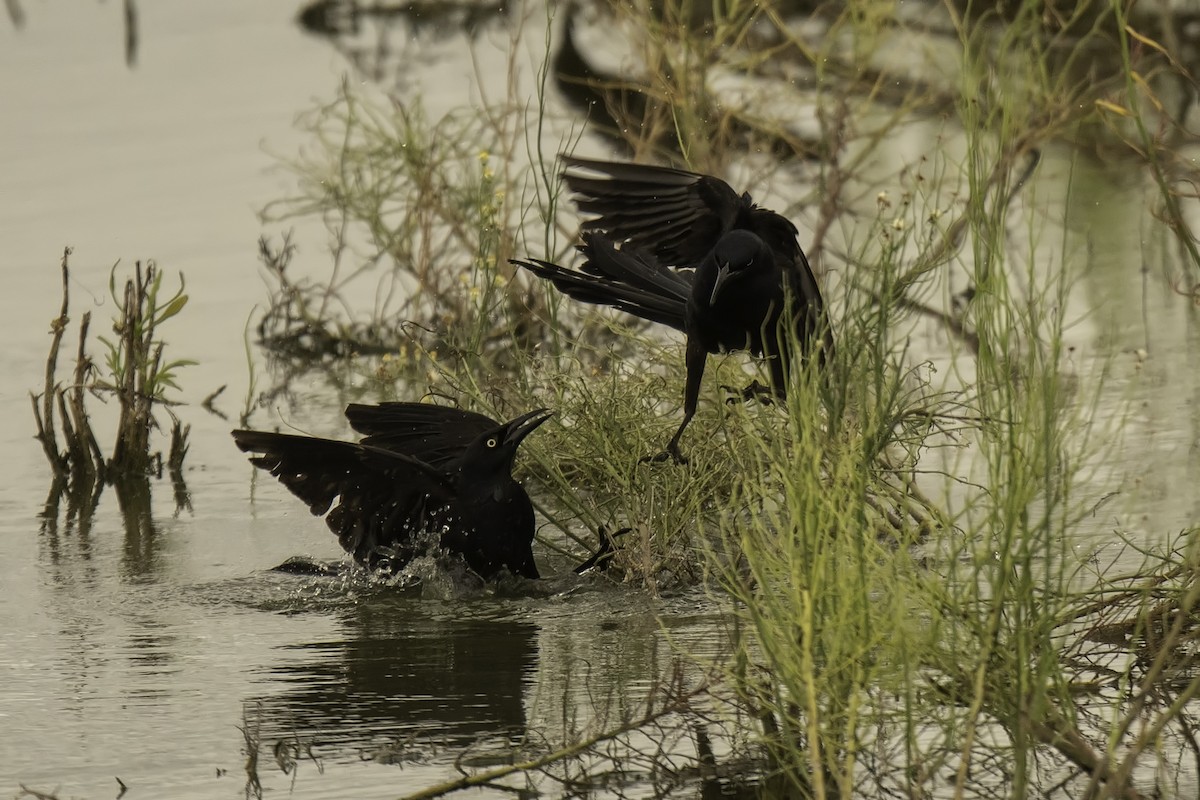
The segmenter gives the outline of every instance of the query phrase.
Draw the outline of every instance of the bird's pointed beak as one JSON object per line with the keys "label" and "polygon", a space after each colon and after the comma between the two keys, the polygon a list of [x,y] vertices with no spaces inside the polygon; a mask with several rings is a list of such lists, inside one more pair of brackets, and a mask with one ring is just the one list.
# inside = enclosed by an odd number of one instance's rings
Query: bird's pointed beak
{"label": "bird's pointed beak", "polygon": [[713,305],[716,301],[721,289],[731,276],[732,272],[728,262],[721,262],[718,267],[717,274],[709,300],[709,306]]}
{"label": "bird's pointed beak", "polygon": [[529,412],[510,421],[505,427],[504,440],[505,444],[517,445],[534,430],[552,416],[554,412],[541,408]]}

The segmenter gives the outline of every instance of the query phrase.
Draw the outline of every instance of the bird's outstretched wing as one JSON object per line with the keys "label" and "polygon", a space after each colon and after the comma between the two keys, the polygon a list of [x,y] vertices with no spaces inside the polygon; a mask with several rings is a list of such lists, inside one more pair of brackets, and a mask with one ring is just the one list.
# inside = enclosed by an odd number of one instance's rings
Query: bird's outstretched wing
{"label": "bird's outstretched wing", "polygon": [[629,245],[618,251],[607,237],[597,233],[584,233],[585,244],[578,248],[588,259],[578,272],[541,260],[511,260],[513,264],[520,266],[551,282],[562,292],[581,302],[610,306],[644,319],[684,330],[686,307],[691,291],[693,276],[690,272],[677,272],[658,263],[654,256]]}
{"label": "bird's outstretched wing", "polygon": [[238,430],[232,433],[239,449],[256,454],[250,461],[279,479],[291,492],[306,503],[313,515],[325,515],[326,524],[338,537],[342,547],[361,563],[372,566],[387,558],[403,564],[424,549],[424,544],[417,541],[418,534],[438,525],[431,517],[447,507],[453,498],[453,487],[448,477],[432,467],[411,456],[361,444],[278,433]]}
{"label": "bird's outstretched wing", "polygon": [[[748,193],[740,195],[724,181],[712,176],[667,167],[593,160],[561,156],[566,167],[563,176],[581,213],[594,215],[581,226],[584,231],[599,231],[614,240],[652,253],[662,264],[678,268],[696,267],[715,247],[722,236],[736,229],[748,230],[759,236],[786,261],[783,268],[801,277],[793,280],[806,298],[810,295],[811,272],[797,239],[799,233],[791,220],[773,211],[755,205]],[[600,177],[588,177],[587,171]]]}
{"label": "bird's outstretched wing", "polygon": [[376,405],[350,404],[344,412],[354,430],[365,435],[362,444],[410,456],[438,470],[443,470],[456,463],[469,445],[481,435],[499,426],[499,422],[485,415],[456,408],[425,403],[397,402],[387,402]]}
{"label": "bird's outstretched wing", "polygon": [[[583,231],[601,231],[610,238],[653,253],[661,263],[676,267],[694,267],[711,251],[721,236],[738,225],[740,218],[751,212],[752,206],[748,197],[741,197],[726,183],[718,178],[668,167],[601,161],[563,156],[565,182],[574,194],[575,203],[581,212],[593,216],[582,224]],[[600,177],[589,177],[588,171]]]}

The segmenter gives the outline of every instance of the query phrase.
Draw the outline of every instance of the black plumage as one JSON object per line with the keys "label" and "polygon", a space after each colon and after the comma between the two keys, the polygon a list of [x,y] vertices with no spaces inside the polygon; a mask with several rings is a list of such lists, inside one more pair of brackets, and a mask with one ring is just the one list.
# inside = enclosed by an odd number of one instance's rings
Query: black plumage
{"label": "black plumage", "polygon": [[351,404],[345,412],[353,428],[367,435],[357,443],[286,434],[241,430],[232,432],[239,449],[256,454],[250,462],[274,475],[316,515],[323,515],[344,549],[368,568],[399,569],[434,545],[462,556],[471,570],[488,579],[505,569],[527,579],[540,577],[531,551],[535,525],[534,510],[526,491],[510,474],[520,442],[552,414],[539,408],[503,424],[478,413],[424,403],[386,403],[375,406]]}
{"label": "black plumage", "polygon": [[[583,302],[606,305],[681,330],[687,335],[684,419],[664,451],[652,459],[686,462],[677,444],[697,409],[699,390],[708,354],[743,349],[768,360],[772,393],[781,399],[786,396],[788,371],[795,355],[802,359],[815,352],[821,363],[833,350],[833,339],[821,293],[799,242],[796,226],[776,212],[756,206],[748,193],[739,195],[725,182],[714,177],[672,168],[565,157],[564,178],[580,211],[590,216],[582,225],[584,263],[578,271],[540,260],[517,260],[513,262],[554,283],[561,291]],[[749,398],[765,390],[755,382],[742,394]],[[792,336],[800,347],[800,354],[791,353]]]}

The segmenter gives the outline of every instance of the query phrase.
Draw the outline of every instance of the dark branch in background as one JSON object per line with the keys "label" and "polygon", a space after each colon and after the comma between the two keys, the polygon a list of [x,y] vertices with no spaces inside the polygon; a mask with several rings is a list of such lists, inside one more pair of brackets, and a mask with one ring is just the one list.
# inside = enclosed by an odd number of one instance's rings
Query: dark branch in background
{"label": "dark branch in background", "polygon": [[[129,68],[136,66],[138,45],[139,41],[138,18],[135,0],[123,0],[125,60]],[[17,29],[24,27],[26,17],[19,0],[5,0],[6,9],[13,27]]]}
{"label": "dark branch in background", "polygon": [[[576,37],[576,23],[580,10],[578,3],[568,3],[565,8],[560,44],[554,54],[551,73],[557,87],[565,100],[588,117],[590,131],[604,137],[627,157],[650,151],[676,166],[694,167],[681,145],[680,134],[673,119],[674,102],[670,90],[663,87],[679,81],[671,74],[682,69],[669,63],[660,65],[654,78],[636,78],[603,71],[590,63],[588,54],[580,47]],[[700,116],[712,120],[717,138],[744,151],[768,153],[779,161],[813,158],[823,144],[762,120],[746,119],[743,112],[721,106],[716,99],[705,95],[703,99],[707,106]]]}
{"label": "dark branch in background", "polygon": [[131,68],[136,66],[139,36],[137,23],[138,19],[135,0],[125,0],[124,7],[125,37],[125,54],[127,66]]}
{"label": "dark branch in background", "polygon": [[411,0],[401,3],[376,2],[362,5],[356,0],[317,0],[305,6],[297,17],[297,22],[308,33],[334,40],[334,47],[341,47],[338,38],[358,35],[367,21],[384,26],[396,23],[403,23],[411,27],[414,32],[444,38],[458,28],[473,38],[482,26],[494,19],[509,16],[512,4],[499,0],[480,2],[476,0]]}
{"label": "dark branch in background", "polygon": [[8,13],[13,26],[18,29],[24,26],[25,19],[24,12],[17,0],[5,0]]}

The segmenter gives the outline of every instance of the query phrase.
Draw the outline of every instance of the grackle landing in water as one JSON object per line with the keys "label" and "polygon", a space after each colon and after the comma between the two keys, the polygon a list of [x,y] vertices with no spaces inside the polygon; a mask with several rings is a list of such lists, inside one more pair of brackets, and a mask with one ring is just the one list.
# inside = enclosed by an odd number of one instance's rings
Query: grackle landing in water
{"label": "grackle landing in water", "polygon": [[522,440],[553,414],[540,408],[502,424],[484,415],[438,405],[396,402],[372,406],[351,404],[345,412],[353,428],[366,436],[358,443],[294,435],[244,430],[232,431],[238,448],[255,454],[250,462],[274,475],[316,515],[326,515],[326,522],[346,551],[367,568],[399,569],[426,550],[422,534],[438,533],[441,548],[461,556],[472,570],[487,580],[505,569],[521,577],[539,578],[532,551],[535,521],[533,508],[525,489],[510,475],[515,454]]}
{"label": "grackle landing in water", "polygon": [[822,296],[797,238],[797,228],[783,216],[754,204],[749,194],[739,195],[719,178],[671,168],[563,157],[567,168],[563,176],[581,212],[592,216],[582,224],[584,265],[577,271],[539,260],[513,260],[579,301],[610,306],[684,332],[687,338],[684,418],[663,452],[647,460],[687,463],[679,448],[680,437],[697,410],[699,390],[708,354],[743,349],[768,359],[771,385],[769,390],[755,382],[741,393],[745,400],[769,392],[784,399],[791,361],[790,336],[799,343],[801,360],[815,352],[820,364],[833,350],[833,340]]}

